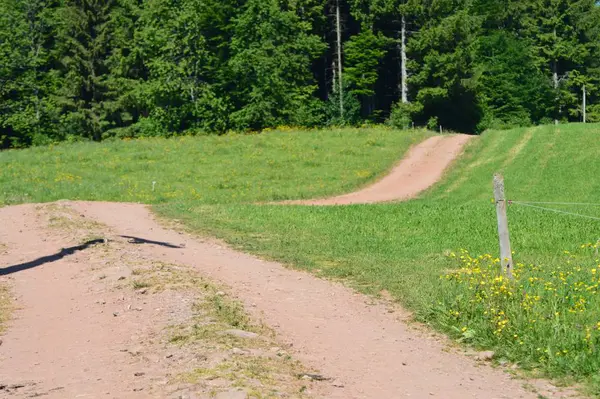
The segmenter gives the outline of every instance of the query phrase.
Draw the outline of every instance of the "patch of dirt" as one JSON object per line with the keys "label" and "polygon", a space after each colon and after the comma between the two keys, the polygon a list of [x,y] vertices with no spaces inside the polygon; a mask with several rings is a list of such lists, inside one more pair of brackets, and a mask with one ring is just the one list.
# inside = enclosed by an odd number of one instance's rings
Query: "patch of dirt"
{"label": "patch of dirt", "polygon": [[172,243],[145,240],[138,237],[121,237],[105,225],[76,212],[67,202],[42,206],[30,205],[0,209],[0,241],[6,242],[6,251],[0,254],[0,273],[11,280],[19,307],[0,344],[0,397],[25,398],[40,396],[52,398],[99,397],[130,398],[191,398],[294,397],[301,398],[318,396],[320,382],[300,377],[319,373],[300,364],[268,327],[247,314],[242,305],[228,294],[228,289],[210,282],[189,265],[157,260],[147,248],[151,246],[171,251],[180,249],[180,241]]}
{"label": "patch of dirt", "polygon": [[94,397],[133,398],[366,398],[536,398],[540,394],[552,399],[572,396],[543,381],[523,381],[468,356],[437,335],[405,323],[406,313],[393,305],[382,291],[383,302],[356,293],[347,287],[241,253],[211,242],[201,242],[191,235],[161,227],[146,207],[135,204],[63,202],[44,206],[25,205],[0,209],[0,241],[5,243],[6,251],[0,254],[0,275],[10,280],[18,307],[0,344],[0,396],[10,398],[46,397],[51,398]]}
{"label": "patch of dirt", "polygon": [[465,146],[474,136],[464,135],[451,135],[447,136],[434,136],[415,146],[410,150],[405,158],[388,174],[379,181],[370,186],[356,192],[330,198],[313,200],[286,201],[282,204],[313,205],[338,205],[365,204],[396,201],[406,200],[414,198],[440,180],[446,170],[451,164],[462,152]]}
{"label": "patch of dirt", "polygon": [[11,288],[10,283],[8,278],[4,277],[0,277],[0,334],[4,331],[6,327],[6,323],[10,320],[11,314],[13,310],[13,302],[11,299]]}

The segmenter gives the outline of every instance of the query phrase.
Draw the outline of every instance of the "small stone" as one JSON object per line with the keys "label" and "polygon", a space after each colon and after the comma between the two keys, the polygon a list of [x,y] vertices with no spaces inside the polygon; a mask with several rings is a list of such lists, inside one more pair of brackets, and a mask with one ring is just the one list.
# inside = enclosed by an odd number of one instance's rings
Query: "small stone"
{"label": "small stone", "polygon": [[326,377],[325,377],[319,374],[301,374],[300,377],[302,380],[319,381],[326,381],[331,379]]}
{"label": "small stone", "polygon": [[3,343],[3,341],[1,338],[0,341],[0,347]]}
{"label": "small stone", "polygon": [[239,355],[243,355],[247,353],[246,351],[239,348],[235,348],[235,346],[232,350],[232,354]]}
{"label": "small stone", "polygon": [[247,339],[257,338],[259,335],[255,333],[242,330],[235,329],[232,329],[224,331],[225,334],[230,335],[241,338],[249,338]]}
{"label": "small stone", "polygon": [[479,352],[476,357],[478,359],[476,360],[486,361],[490,361],[494,358],[495,354],[495,352],[493,351],[481,351],[483,352]]}
{"label": "small stone", "polygon": [[146,294],[148,290],[147,288],[142,288],[144,289],[141,289],[137,291],[138,293],[144,295],[142,294]]}
{"label": "small stone", "polygon": [[224,296],[226,295],[225,292],[221,291],[219,291],[215,294],[218,296]]}
{"label": "small stone", "polygon": [[118,316],[118,312],[113,312],[113,316],[116,317]]}
{"label": "small stone", "polygon": [[143,372],[137,372],[133,374],[135,375],[134,376],[138,377],[143,376],[146,374]]}
{"label": "small stone", "polygon": [[124,280],[127,278],[124,276],[120,276],[118,279],[118,281]]}
{"label": "small stone", "polygon": [[405,366],[408,364],[406,362],[402,362],[402,365]]}
{"label": "small stone", "polygon": [[169,354],[164,357],[168,359],[173,357],[173,354]]}
{"label": "small stone", "polygon": [[144,388],[142,387],[137,387],[139,388],[134,388],[133,391],[136,392],[142,391]]}

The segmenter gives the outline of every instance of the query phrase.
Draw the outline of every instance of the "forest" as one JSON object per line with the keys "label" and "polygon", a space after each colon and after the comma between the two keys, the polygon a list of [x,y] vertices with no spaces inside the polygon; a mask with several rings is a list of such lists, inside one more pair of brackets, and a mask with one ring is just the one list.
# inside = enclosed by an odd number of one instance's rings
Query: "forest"
{"label": "forest", "polygon": [[422,126],[469,133],[528,125],[582,121],[600,122],[600,4],[595,0],[0,0],[0,148],[16,148],[65,141],[190,134],[222,134],[230,131],[249,132],[282,126],[317,127],[386,123],[398,128]]}

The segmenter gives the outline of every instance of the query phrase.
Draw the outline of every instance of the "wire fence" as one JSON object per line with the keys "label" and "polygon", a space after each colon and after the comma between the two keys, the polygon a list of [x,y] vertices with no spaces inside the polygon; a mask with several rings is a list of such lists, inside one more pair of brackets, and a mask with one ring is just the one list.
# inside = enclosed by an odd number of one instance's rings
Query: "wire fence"
{"label": "wire fence", "polygon": [[535,209],[550,212],[592,220],[600,221],[600,217],[573,212],[556,209],[539,205],[549,205],[572,206],[579,206],[600,207],[600,204],[596,203],[587,203],[565,202],[551,202],[529,201],[523,201],[509,200],[508,203],[510,205],[516,205]]}

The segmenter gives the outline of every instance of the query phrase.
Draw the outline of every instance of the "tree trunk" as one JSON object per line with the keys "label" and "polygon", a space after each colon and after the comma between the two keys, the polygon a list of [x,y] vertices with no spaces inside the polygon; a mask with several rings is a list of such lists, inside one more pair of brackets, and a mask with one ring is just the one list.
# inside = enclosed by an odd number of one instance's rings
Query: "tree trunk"
{"label": "tree trunk", "polygon": [[[559,94],[559,85],[558,64],[558,60],[553,59],[552,63],[553,79],[553,85],[555,92],[555,101],[556,103],[555,105],[557,108],[559,116],[561,112],[559,101],[560,101]],[[553,32],[554,36],[555,46],[557,39],[557,32],[555,27]],[[558,118],[555,118],[555,125],[559,124]]]}
{"label": "tree trunk", "polygon": [[344,119],[344,111],[343,88],[342,61],[342,45],[341,26],[341,22],[340,7],[339,0],[337,0],[336,5],[336,22],[337,44],[337,53],[338,63],[337,67],[338,71],[338,82],[339,98],[340,114],[340,118]]}
{"label": "tree trunk", "polygon": [[408,103],[408,91],[407,80],[408,76],[407,71],[407,65],[406,42],[406,22],[404,14],[402,17],[401,38],[401,103]]}

